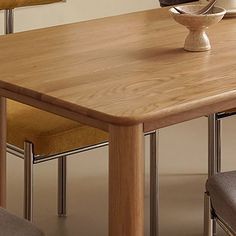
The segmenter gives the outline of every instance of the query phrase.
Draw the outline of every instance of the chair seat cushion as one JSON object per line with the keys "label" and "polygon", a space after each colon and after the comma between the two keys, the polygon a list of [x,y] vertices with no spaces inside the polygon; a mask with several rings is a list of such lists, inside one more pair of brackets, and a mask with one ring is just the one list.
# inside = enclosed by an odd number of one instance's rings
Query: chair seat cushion
{"label": "chair seat cushion", "polygon": [[35,226],[28,221],[27,221],[9,213],[5,210],[1,208],[0,209],[0,235],[3,236],[42,236],[44,235],[42,231],[41,231]]}
{"label": "chair seat cushion", "polygon": [[232,171],[230,172],[220,173],[213,176],[209,178],[206,184],[206,189],[210,196],[213,208],[217,216],[229,227],[235,232],[236,232],[236,171]]}
{"label": "chair seat cushion", "polygon": [[107,140],[108,134],[105,132],[79,123],[32,107],[10,100],[7,100],[7,142],[18,147],[23,149],[24,140],[34,143],[34,148],[35,154],[42,155],[54,154],[63,152],[90,145],[99,143]]}

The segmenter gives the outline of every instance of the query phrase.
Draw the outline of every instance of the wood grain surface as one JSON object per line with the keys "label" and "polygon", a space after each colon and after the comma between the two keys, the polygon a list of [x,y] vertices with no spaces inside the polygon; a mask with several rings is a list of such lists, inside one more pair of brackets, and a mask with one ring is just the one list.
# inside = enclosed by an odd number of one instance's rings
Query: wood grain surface
{"label": "wood grain surface", "polygon": [[235,56],[236,34],[236,19],[227,19],[212,27],[208,31],[212,46],[212,50],[208,52],[194,53],[187,52],[182,49],[187,30],[182,26],[177,24],[169,15],[167,9],[152,10],[96,20],[5,36],[0,36],[0,76],[0,82],[1,94],[4,90],[6,97],[8,92],[14,93],[26,98],[24,102],[29,104],[30,99],[34,99],[45,104],[50,104],[54,106],[107,124],[132,125],[139,123],[144,123],[145,130],[161,127],[198,117],[214,112],[234,108],[236,103],[236,63]]}
{"label": "wood grain surface", "polygon": [[121,127],[123,126],[115,126],[111,125],[109,129],[110,134],[109,143],[109,236],[144,236],[144,140],[142,123],[138,125]]}
{"label": "wood grain surface", "polygon": [[0,10],[7,9],[12,9],[20,7],[31,6],[36,5],[40,5],[53,3],[65,1],[63,0],[0,0]]}

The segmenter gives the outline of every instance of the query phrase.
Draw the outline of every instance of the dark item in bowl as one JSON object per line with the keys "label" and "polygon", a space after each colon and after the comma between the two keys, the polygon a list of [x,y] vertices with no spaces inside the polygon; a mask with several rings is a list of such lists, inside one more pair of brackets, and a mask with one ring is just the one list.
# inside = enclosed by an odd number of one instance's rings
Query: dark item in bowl
{"label": "dark item in bowl", "polygon": [[198,1],[196,0],[159,0],[160,4],[161,7],[165,7],[175,5],[186,3]]}
{"label": "dark item in bowl", "polygon": [[185,14],[180,14],[173,6],[169,11],[174,20],[180,24],[185,26],[189,31],[189,33],[185,39],[184,48],[187,51],[196,52],[200,52],[210,50],[211,48],[210,42],[208,37],[205,31],[208,27],[217,23],[222,19],[226,12],[226,10],[222,8],[218,7],[213,7],[210,12],[207,12],[207,14],[191,14],[198,11],[203,8],[204,8],[205,5],[200,5],[198,4],[192,5],[187,4],[185,5],[178,6],[178,9],[185,12],[189,12]]}

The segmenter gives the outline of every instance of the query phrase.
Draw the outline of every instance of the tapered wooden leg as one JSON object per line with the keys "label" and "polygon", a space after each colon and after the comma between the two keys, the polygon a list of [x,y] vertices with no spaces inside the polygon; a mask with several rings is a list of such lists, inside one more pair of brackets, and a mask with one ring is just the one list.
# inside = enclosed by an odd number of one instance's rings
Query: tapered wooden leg
{"label": "tapered wooden leg", "polygon": [[109,236],[144,236],[144,148],[143,125],[139,123],[139,125],[123,127],[111,125],[109,131],[109,204]]}
{"label": "tapered wooden leg", "polygon": [[2,97],[0,97],[0,206],[5,208],[6,206],[6,99]]}

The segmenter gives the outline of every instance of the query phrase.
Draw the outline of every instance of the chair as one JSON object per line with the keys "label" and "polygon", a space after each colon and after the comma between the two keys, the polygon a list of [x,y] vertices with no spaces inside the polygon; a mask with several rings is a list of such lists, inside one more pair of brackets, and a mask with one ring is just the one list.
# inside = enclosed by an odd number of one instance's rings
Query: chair
{"label": "chair", "polygon": [[215,235],[213,230],[213,225],[214,219],[218,223],[227,234],[231,236],[236,236],[236,222],[235,218],[236,214],[236,171],[230,171],[232,172],[219,173],[213,176],[209,177],[206,184],[205,203],[205,213],[204,236],[211,236]]}
{"label": "chair", "polygon": [[[32,203],[33,175],[32,168],[34,163],[35,164],[58,158],[58,215],[62,216],[66,215],[66,156],[106,145],[107,133],[52,114],[9,100],[7,100],[7,128],[8,132],[7,137],[7,151],[15,155],[24,159],[24,217],[29,220],[32,220]],[[6,34],[13,33],[13,8],[26,6],[48,4],[50,3],[63,2],[62,0],[23,0],[9,1],[0,1],[0,10],[5,10],[5,30]]]}
{"label": "chair", "polygon": [[[221,125],[222,119],[232,116],[236,114],[236,109],[231,109],[229,110],[209,115],[208,118],[208,149],[209,147],[208,154],[208,177],[214,176],[216,174],[221,172]],[[213,228],[213,233],[216,234],[216,221],[214,218],[212,222]],[[205,211],[209,211],[209,209],[205,209]]]}
{"label": "chair", "polygon": [[42,236],[44,235],[42,231],[40,230],[35,226],[31,223],[26,220],[20,218],[7,212],[7,211],[1,208],[0,209],[0,235],[3,236]]}
{"label": "chair", "polygon": [[[7,100],[7,151],[12,154],[24,159],[24,217],[29,220],[32,220],[33,211],[32,210],[33,197],[32,193],[33,185],[33,165],[39,163],[55,159],[58,159],[58,215],[62,216],[66,215],[66,164],[67,156],[78,153],[101,147],[108,145],[108,134],[102,131],[56,115],[13,101]],[[158,236],[158,208],[159,204],[156,200],[156,196],[159,188],[157,179],[158,175],[157,160],[158,148],[157,144],[158,138],[158,131],[154,131],[145,135],[150,135],[150,216],[151,220],[150,225],[152,236]],[[23,6],[43,4],[57,2],[63,2],[59,0],[17,0],[13,3],[7,0],[5,1],[0,1],[0,9],[6,9],[5,14],[5,32],[8,34],[13,32],[13,12],[12,8]]]}

